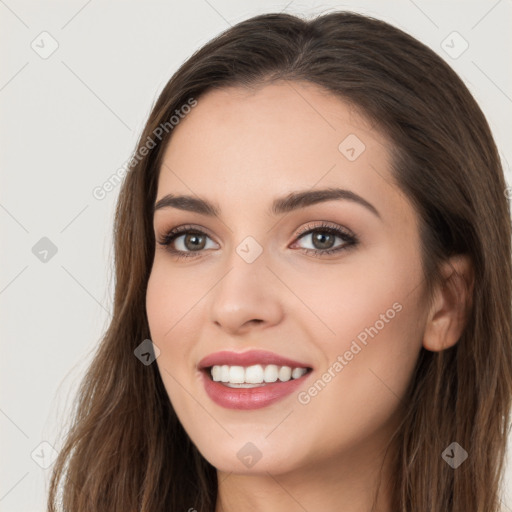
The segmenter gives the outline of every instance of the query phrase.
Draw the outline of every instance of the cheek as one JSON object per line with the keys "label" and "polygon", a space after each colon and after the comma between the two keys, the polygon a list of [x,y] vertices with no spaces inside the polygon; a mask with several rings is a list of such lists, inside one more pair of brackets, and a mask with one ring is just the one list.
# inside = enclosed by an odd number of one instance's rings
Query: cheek
{"label": "cheek", "polygon": [[[298,272],[289,278],[294,284],[294,291],[308,307],[314,315],[308,314],[311,335],[315,326],[317,334],[312,338],[328,350],[330,355],[348,350],[353,340],[358,338],[364,347],[364,342],[373,339],[388,339],[388,343],[394,343],[404,337],[408,337],[418,330],[418,319],[420,315],[419,299],[423,289],[423,277],[419,257],[413,253],[407,258],[388,247],[384,247],[379,251],[368,256],[363,253],[356,254],[338,267],[328,266],[319,266],[306,272]],[[407,326],[407,336],[403,329]]]}
{"label": "cheek", "polygon": [[422,330],[421,272],[419,265],[405,269],[403,265],[382,262],[382,266],[365,267],[364,272],[353,271],[339,279],[338,284],[331,284],[324,288],[325,294],[313,306],[323,313],[322,319],[334,333],[316,338],[316,345],[324,354],[324,363],[318,372],[317,378],[304,389],[299,401],[303,405],[305,414],[315,417],[324,425],[323,434],[334,443],[339,439],[362,440],[387,423],[396,411],[410,381],[421,348]]}
{"label": "cheek", "polygon": [[159,341],[169,345],[169,340],[177,338],[176,333],[181,331],[179,338],[183,339],[183,329],[191,326],[196,323],[191,321],[199,308],[196,307],[204,291],[204,287],[209,285],[207,280],[201,284],[200,278],[194,279],[194,274],[186,271],[178,271],[158,257],[153,266],[148,282],[146,297],[146,308],[150,330],[155,342]]}
{"label": "cheek", "polygon": [[146,310],[152,339],[155,343],[162,338],[165,333],[173,324],[174,311],[173,288],[169,285],[171,284],[163,272],[159,272],[158,266],[154,265],[148,281],[146,296]]}
{"label": "cheek", "polygon": [[151,338],[152,342],[160,349],[160,355],[156,361],[159,367],[162,378],[169,392],[173,382],[171,375],[179,380],[179,376],[184,370],[187,352],[187,346],[185,342],[188,337],[184,332],[185,327],[190,327],[189,315],[193,315],[193,298],[189,289],[181,284],[172,273],[166,272],[163,266],[156,264],[153,268],[148,283],[146,297],[146,309]]}
{"label": "cheek", "polygon": [[194,362],[198,360],[196,342],[202,337],[201,333],[205,325],[206,300],[205,293],[215,285],[215,276],[210,270],[201,271],[196,268],[192,269],[185,269],[170,265],[165,257],[156,258],[148,282],[146,297],[146,309],[151,338],[160,350],[160,355],[157,360],[164,382],[170,378],[169,373],[181,381],[182,377],[190,381],[190,376],[195,374],[196,370]]}
{"label": "cheek", "polygon": [[190,344],[186,341],[198,336],[192,331],[197,322],[193,321],[194,311],[194,305],[197,301],[197,294],[182,282],[178,274],[172,271],[165,265],[155,262],[148,283],[146,297],[146,309],[152,342],[160,349],[160,354],[156,361],[165,389],[174,408],[181,420],[183,414],[197,414],[197,410],[190,410],[191,402],[182,387],[194,370],[191,366]]}

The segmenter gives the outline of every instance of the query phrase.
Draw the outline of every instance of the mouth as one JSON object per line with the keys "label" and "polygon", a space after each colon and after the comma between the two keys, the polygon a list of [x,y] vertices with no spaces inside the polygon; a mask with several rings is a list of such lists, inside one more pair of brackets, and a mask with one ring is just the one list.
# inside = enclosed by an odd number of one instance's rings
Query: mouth
{"label": "mouth", "polygon": [[229,365],[214,365],[203,369],[209,379],[230,388],[243,389],[262,387],[278,382],[283,383],[299,379],[313,370],[309,367],[293,367],[285,365],[267,364],[257,364],[245,367],[238,365]]}
{"label": "mouth", "polygon": [[270,352],[254,350],[242,353],[227,351],[219,352],[206,357],[199,363],[198,368],[201,372],[204,389],[211,400],[224,408],[244,410],[255,409],[268,406],[290,395],[302,385],[313,371],[312,367],[304,363],[286,358]]}

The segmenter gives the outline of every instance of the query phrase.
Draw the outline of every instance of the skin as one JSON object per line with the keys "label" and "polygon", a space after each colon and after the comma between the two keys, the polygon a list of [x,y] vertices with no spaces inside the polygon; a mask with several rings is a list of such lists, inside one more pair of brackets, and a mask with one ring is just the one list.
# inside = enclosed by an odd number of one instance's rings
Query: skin
{"label": "skin", "polygon": [[[437,351],[455,344],[463,324],[463,293],[452,271],[468,272],[468,263],[459,257],[442,268],[447,282],[455,286],[439,286],[427,308],[416,211],[394,182],[391,170],[389,141],[367,119],[337,97],[312,84],[279,82],[254,89],[232,88],[208,92],[198,100],[198,104],[174,130],[159,174],[157,201],[170,193],[198,196],[216,204],[220,210],[218,218],[170,207],[155,211],[154,226],[157,241],[174,227],[190,223],[206,233],[206,246],[190,258],[178,259],[158,242],[147,290],[147,311],[152,339],[161,351],[156,361],[169,397],[184,428],[203,456],[218,469],[219,491],[216,512],[332,510],[370,511],[383,465],[376,511],[391,512],[389,489],[393,474],[383,453],[400,416],[400,398],[404,395],[421,347]],[[251,349],[267,350],[308,363],[314,369],[299,391],[306,391],[331,367],[331,380],[306,404],[300,403],[296,392],[268,407],[247,411],[225,409],[211,401],[204,389],[197,365],[204,356],[220,350],[245,351]],[[334,200],[308,206],[279,216],[267,212],[272,200],[298,190],[320,189],[337,186],[356,193],[374,206],[379,216],[352,200]],[[359,243],[335,254],[315,255],[306,251],[323,250],[310,236],[297,237],[300,229],[323,223],[351,230]],[[402,307],[367,343],[340,372],[333,371],[333,363],[350,348],[357,335],[375,324],[395,303]],[[235,248],[249,235],[264,249],[252,264],[241,258]],[[350,134],[355,134],[367,148],[352,162],[337,147]],[[236,455],[247,442],[252,442],[263,456],[249,469]],[[173,247],[192,253],[194,246],[181,235]],[[333,245],[344,243],[338,237]]]}

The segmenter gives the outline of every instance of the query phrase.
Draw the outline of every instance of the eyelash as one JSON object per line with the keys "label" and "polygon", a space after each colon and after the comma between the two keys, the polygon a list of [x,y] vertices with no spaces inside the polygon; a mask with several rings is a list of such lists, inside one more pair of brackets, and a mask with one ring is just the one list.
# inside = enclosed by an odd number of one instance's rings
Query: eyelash
{"label": "eyelash", "polygon": [[[345,243],[334,248],[322,250],[320,249],[309,249],[299,248],[299,250],[307,254],[311,254],[318,257],[340,252],[355,247],[359,241],[356,236],[352,233],[339,227],[334,227],[328,224],[323,223],[319,225],[308,225],[296,235],[296,239],[299,240],[309,234],[316,232],[327,233],[341,238]],[[209,237],[208,234],[192,225],[185,225],[173,229],[166,233],[157,241],[160,245],[165,246],[170,253],[177,259],[195,257],[199,256],[199,254],[205,250],[193,251],[181,251],[171,248],[171,244],[180,236],[184,234],[191,234]]]}

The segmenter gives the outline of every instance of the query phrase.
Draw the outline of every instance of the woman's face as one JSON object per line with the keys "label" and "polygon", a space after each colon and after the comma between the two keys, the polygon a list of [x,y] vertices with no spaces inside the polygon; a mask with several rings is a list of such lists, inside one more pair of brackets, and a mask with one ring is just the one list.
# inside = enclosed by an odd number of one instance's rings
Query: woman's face
{"label": "woman's face", "polygon": [[[221,471],[240,473],[283,473],[301,469],[325,469],[341,463],[351,472],[368,471],[382,452],[396,422],[398,406],[408,384],[421,347],[426,318],[417,213],[392,179],[388,141],[350,106],[312,84],[280,82],[251,91],[237,87],[209,92],[198,99],[197,106],[175,127],[160,170],[154,224],[157,244],[147,291],[147,311],[152,340],[161,352],[156,361],[168,396],[185,430],[205,458]],[[167,246],[159,244],[175,228],[182,229]]]}

